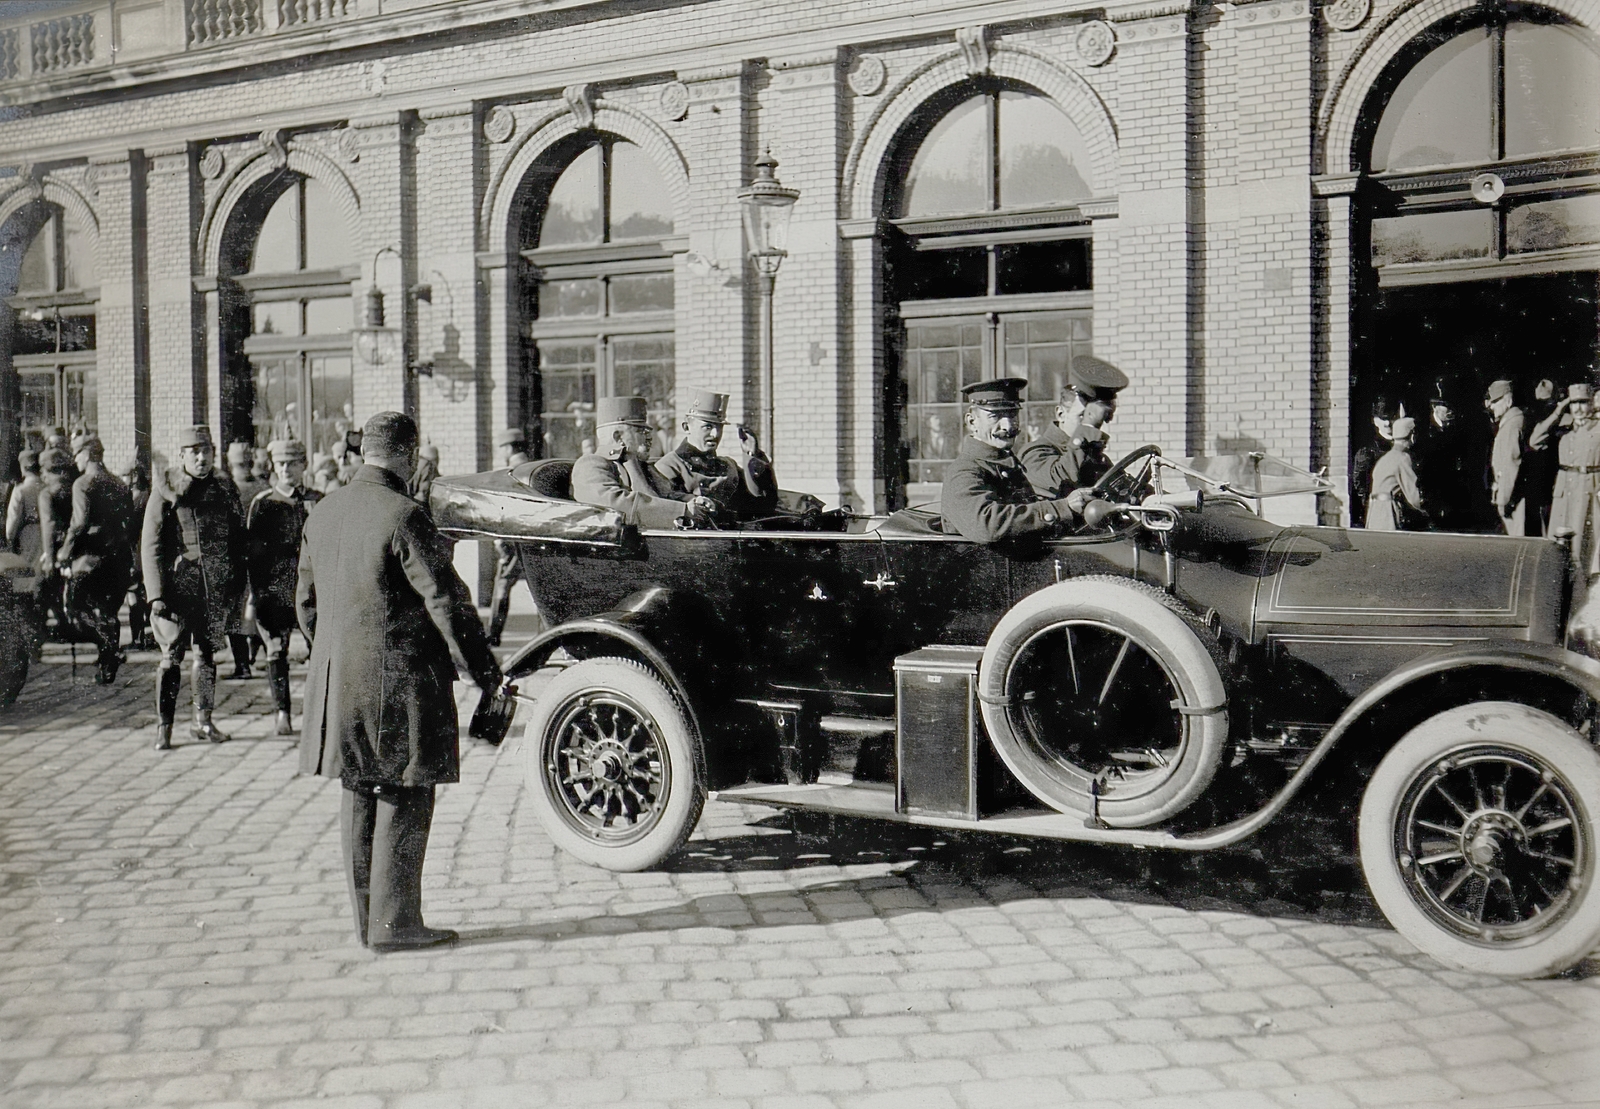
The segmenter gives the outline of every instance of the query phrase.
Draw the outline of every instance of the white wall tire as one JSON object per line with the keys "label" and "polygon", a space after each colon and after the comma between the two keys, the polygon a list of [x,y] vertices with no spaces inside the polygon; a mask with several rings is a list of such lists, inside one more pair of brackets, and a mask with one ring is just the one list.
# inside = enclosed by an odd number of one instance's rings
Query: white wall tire
{"label": "white wall tire", "polygon": [[1600,941],[1600,893],[1596,893],[1596,848],[1600,841],[1600,754],[1561,720],[1540,710],[1511,702],[1479,702],[1442,712],[1412,729],[1386,754],[1366,787],[1361,804],[1358,835],[1362,868],[1375,901],[1397,931],[1421,950],[1445,965],[1478,973],[1520,978],[1542,977],[1561,972],[1593,953]]}
{"label": "white wall tire", "polygon": [[540,694],[525,730],[525,775],[538,818],[556,845],[584,862],[615,871],[633,872],[653,867],[677,850],[694,830],[706,798],[695,738],[682,708],[665,685],[643,665],[621,658],[598,658],[581,661],[558,673]]}
{"label": "white wall tire", "polygon": [[[995,625],[978,672],[981,712],[995,749],[1018,780],[1043,802],[1065,813],[1097,814],[1110,827],[1138,827],[1158,823],[1183,810],[1206,790],[1222,760],[1228,735],[1227,690],[1217,638],[1174,599],[1143,583],[1098,574],[1057,583],[1025,598]],[[1091,789],[1101,789],[1097,805]]]}

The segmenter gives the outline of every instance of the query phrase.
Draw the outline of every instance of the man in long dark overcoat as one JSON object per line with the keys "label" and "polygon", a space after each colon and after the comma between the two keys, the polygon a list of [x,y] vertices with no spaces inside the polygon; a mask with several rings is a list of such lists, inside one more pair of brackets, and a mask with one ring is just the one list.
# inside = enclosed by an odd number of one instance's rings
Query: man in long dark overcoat
{"label": "man in long dark overcoat", "polygon": [[68,580],[66,595],[68,611],[88,630],[98,649],[96,683],[112,683],[120,662],[120,632],[119,611],[127,590],[132,566],[131,521],[134,503],[126,486],[103,466],[103,445],[97,436],[86,436],[81,442],[75,459],[82,473],[72,486],[72,510],[64,539],[57,551],[55,561]]}
{"label": "man in long dark overcoat", "polygon": [[236,618],[245,586],[245,546],[242,514],[233,485],[215,472],[215,444],[207,426],[186,427],[178,440],[180,466],[155,482],[145,510],[141,540],[141,561],[153,632],[163,655],[157,669],[157,750],[169,749],[181,678],[181,664],[192,642],[195,653],[193,668],[194,738],[217,743],[229,739],[212,721],[217,673],[214,655],[226,642],[226,631]]}
{"label": "man in long dark overcoat", "polygon": [[375,951],[399,950],[453,942],[456,933],[423,925],[419,889],[436,785],[459,780],[458,723],[452,689],[459,659],[481,689],[496,690],[502,677],[467,589],[455,572],[427,510],[408,496],[407,483],[415,467],[418,429],[410,417],[390,411],[372,416],[363,430],[363,464],[348,485],[328,493],[304,526],[296,599],[300,626],[313,645],[306,686],[300,770],[341,779],[341,837],[358,937]]}

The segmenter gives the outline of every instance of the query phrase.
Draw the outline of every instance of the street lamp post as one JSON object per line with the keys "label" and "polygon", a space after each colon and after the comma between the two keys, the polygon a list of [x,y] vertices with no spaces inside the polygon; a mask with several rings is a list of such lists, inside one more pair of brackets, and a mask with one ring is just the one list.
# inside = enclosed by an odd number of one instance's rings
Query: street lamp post
{"label": "street lamp post", "polygon": [[799,196],[799,190],[784,187],[775,176],[777,161],[769,151],[755,162],[755,179],[737,194],[742,210],[747,250],[759,274],[761,303],[762,434],[769,457],[775,457],[774,349],[773,336],[773,294],[777,272],[786,254],[787,234],[791,211]]}

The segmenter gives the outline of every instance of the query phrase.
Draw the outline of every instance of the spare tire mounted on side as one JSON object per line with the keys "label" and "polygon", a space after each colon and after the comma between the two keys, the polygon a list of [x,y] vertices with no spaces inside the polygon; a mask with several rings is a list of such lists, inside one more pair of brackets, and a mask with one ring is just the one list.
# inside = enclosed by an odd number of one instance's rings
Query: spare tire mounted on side
{"label": "spare tire mounted on side", "polygon": [[1110,827],[1139,827],[1157,823],[1179,813],[1205,791],[1222,760],[1228,733],[1228,687],[1223,675],[1223,656],[1215,634],[1170,596],[1147,584],[1096,574],[1055,584],[1027,597],[1003,617],[991,634],[979,669],[979,692],[983,720],[999,755],[1019,781],[1045,803],[1064,813],[1095,813]]}

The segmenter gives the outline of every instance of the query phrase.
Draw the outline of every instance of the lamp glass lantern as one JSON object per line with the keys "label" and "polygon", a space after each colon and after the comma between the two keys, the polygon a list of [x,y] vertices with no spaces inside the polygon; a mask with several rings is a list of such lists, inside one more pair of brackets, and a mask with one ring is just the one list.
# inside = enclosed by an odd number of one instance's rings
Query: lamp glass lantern
{"label": "lamp glass lantern", "polygon": [[743,219],[747,250],[761,276],[762,433],[769,454],[774,452],[774,422],[773,291],[778,270],[787,254],[787,236],[792,209],[800,195],[798,190],[783,186],[776,177],[777,161],[768,150],[755,164],[755,177],[749,185],[738,193]]}

